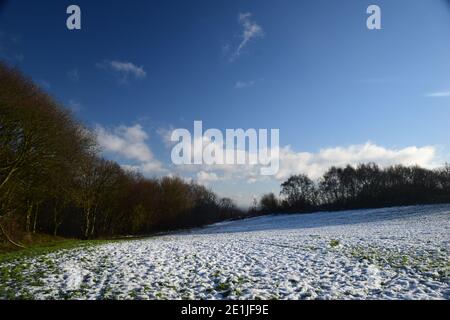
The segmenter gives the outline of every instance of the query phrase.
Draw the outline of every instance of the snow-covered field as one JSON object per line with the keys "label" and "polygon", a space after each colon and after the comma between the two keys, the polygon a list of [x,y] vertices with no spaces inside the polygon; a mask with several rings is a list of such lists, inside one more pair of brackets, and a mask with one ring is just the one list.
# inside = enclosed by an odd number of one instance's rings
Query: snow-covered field
{"label": "snow-covered field", "polygon": [[75,299],[306,299],[450,299],[449,251],[450,239],[450,206],[442,206],[426,206],[299,215],[268,216],[218,224],[205,228],[140,240],[124,241],[79,249],[64,250],[35,258],[23,259],[1,264],[0,298]]}

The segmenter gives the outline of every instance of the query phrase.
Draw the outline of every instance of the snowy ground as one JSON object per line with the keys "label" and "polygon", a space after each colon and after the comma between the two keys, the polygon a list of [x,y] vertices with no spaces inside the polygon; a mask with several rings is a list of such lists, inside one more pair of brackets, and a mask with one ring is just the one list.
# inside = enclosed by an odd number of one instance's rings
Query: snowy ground
{"label": "snowy ground", "polygon": [[399,208],[299,215],[271,216],[218,224],[206,228],[141,240],[119,242],[80,249],[65,250],[31,259],[23,259],[0,265],[0,298],[73,299],[302,299],[450,299],[449,251],[450,247],[450,206],[421,206]]}

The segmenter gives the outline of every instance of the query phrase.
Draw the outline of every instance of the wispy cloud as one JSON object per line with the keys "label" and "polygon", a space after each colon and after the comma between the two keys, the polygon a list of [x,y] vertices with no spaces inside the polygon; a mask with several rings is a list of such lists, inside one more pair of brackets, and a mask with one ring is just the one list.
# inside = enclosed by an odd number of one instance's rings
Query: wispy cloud
{"label": "wispy cloud", "polygon": [[441,91],[437,92],[434,92],[426,94],[426,97],[436,98],[449,97],[450,97],[450,91]]}
{"label": "wispy cloud", "polygon": [[120,80],[126,82],[130,77],[134,77],[136,79],[142,79],[146,78],[147,74],[143,66],[138,66],[131,62],[124,61],[108,60],[104,61],[96,64],[97,67],[103,69],[108,70],[114,73],[120,77]]}
{"label": "wispy cloud", "polygon": [[71,111],[75,113],[81,111],[83,107],[81,103],[73,99],[72,99],[68,101],[68,107]]}
{"label": "wispy cloud", "polygon": [[256,21],[252,19],[252,13],[240,13],[238,16],[238,21],[242,28],[242,32],[240,36],[241,40],[237,48],[234,52],[230,58],[230,61],[233,61],[240,56],[244,49],[253,39],[260,38],[264,38],[264,33],[263,29]]}
{"label": "wispy cloud", "polygon": [[153,174],[159,172],[164,172],[165,170],[160,162],[156,159],[147,143],[149,137],[141,125],[137,124],[132,126],[119,126],[109,130],[99,125],[95,129],[97,140],[104,152],[117,155],[136,163],[123,165],[124,168],[131,170],[139,171],[143,173]]}
{"label": "wispy cloud", "polygon": [[174,146],[176,143],[171,140],[171,135],[175,128],[174,127],[170,125],[169,127],[161,127],[156,130],[156,132],[160,137],[166,148],[170,148]]}
{"label": "wispy cloud", "polygon": [[235,83],[235,89],[243,89],[251,87],[255,85],[260,82],[264,81],[266,79],[262,78],[258,78],[260,79],[256,79],[247,81],[242,81],[240,80]]}
{"label": "wispy cloud", "polygon": [[219,180],[219,178],[217,174],[213,172],[199,171],[196,176],[196,181],[204,185],[209,185],[209,183],[214,182]]}
{"label": "wispy cloud", "polygon": [[235,88],[238,89],[242,89],[254,86],[256,83],[255,79],[250,81],[237,81],[235,85]]}

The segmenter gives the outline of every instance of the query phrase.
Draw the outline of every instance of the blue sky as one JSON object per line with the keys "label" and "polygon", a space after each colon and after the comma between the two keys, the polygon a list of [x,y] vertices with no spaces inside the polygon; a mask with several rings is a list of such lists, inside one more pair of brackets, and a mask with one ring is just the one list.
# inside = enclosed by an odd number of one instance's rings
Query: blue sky
{"label": "blue sky", "polygon": [[[263,191],[278,191],[278,183],[289,174],[303,172],[317,177],[329,164],[356,163],[371,160],[384,164],[411,163],[432,167],[450,160],[450,5],[446,0],[384,1],[379,0],[239,1],[98,1],[16,1],[8,1],[0,13],[0,59],[17,66],[62,102],[73,109],[76,116],[103,135],[105,156],[125,165],[139,167],[147,175],[175,174],[200,180],[221,194],[232,197],[244,205]],[[272,179],[250,177],[241,171],[225,171],[213,168],[180,169],[172,167],[165,135],[173,128],[193,128],[193,120],[202,120],[206,128],[280,128],[280,145],[284,148],[281,175]],[[82,12],[82,31],[69,31],[66,27],[66,7],[71,4],[80,5]],[[371,4],[380,5],[382,12],[382,30],[371,31],[366,28],[366,9]]]}

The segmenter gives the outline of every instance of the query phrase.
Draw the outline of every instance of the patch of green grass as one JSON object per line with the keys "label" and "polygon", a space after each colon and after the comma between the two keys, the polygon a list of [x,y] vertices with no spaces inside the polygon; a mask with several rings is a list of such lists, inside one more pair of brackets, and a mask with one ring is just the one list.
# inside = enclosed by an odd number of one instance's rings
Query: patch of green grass
{"label": "patch of green grass", "polygon": [[0,253],[0,264],[6,262],[23,258],[28,258],[35,257],[46,254],[61,250],[79,248],[84,248],[108,243],[112,241],[120,241],[118,240],[85,240],[87,241],[79,240],[63,240],[59,241],[56,241],[43,244],[33,245],[21,250],[10,252],[4,253]]}
{"label": "patch of green grass", "polygon": [[131,298],[131,299],[135,300],[137,299],[139,295],[139,291],[135,289],[136,290],[132,290],[129,294],[129,295]]}
{"label": "patch of green grass", "polygon": [[205,291],[208,295],[209,294],[214,290],[211,288],[206,288]]}
{"label": "patch of green grass", "polygon": [[339,246],[340,245],[340,241],[335,239],[334,239],[330,241],[330,246],[334,248],[335,247]]}
{"label": "patch of green grass", "polygon": [[[112,241],[125,241],[126,240],[111,240],[111,241],[101,240],[84,241],[78,240],[58,240],[40,244],[32,245],[25,249],[6,253],[0,253],[0,299],[33,299],[33,295],[37,293],[42,293],[41,288],[44,284],[43,280],[47,274],[57,274],[57,261],[64,252],[66,250],[82,248],[88,251],[95,246],[108,243]],[[81,296],[84,292],[85,288],[82,286],[79,291],[63,293],[59,295],[61,299],[69,299]],[[52,257],[48,257],[47,254],[58,252]],[[35,293],[30,293],[27,288],[29,288]]]}
{"label": "patch of green grass", "polygon": [[436,276],[433,276],[435,280],[443,282],[447,281],[450,269],[450,264],[448,261],[448,256],[446,252],[443,252],[442,255],[434,256],[429,256],[426,258],[412,254],[408,255],[398,253],[398,252],[387,249],[382,250],[382,249],[371,247],[363,248],[365,247],[354,247],[350,253],[352,256],[360,261],[366,261],[372,264],[374,264],[381,268],[388,266],[395,269],[402,269],[406,267],[412,268],[417,270],[420,272],[435,272]]}
{"label": "patch of green grass", "polygon": [[407,265],[409,260],[408,256],[404,256],[406,255],[402,256],[402,261],[403,265]]}
{"label": "patch of green grass", "polygon": [[236,280],[232,281],[237,284],[242,284],[246,282],[245,278],[241,276],[239,276]]}
{"label": "patch of green grass", "polygon": [[225,282],[221,282],[221,283],[216,284],[215,289],[217,291],[226,291],[230,290],[230,284]]}

